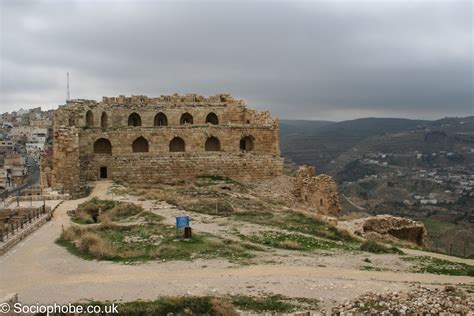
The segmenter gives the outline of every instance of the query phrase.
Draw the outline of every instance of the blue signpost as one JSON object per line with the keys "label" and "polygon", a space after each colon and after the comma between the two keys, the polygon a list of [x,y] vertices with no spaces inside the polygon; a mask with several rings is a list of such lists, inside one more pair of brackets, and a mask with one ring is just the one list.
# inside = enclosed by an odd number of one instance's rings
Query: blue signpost
{"label": "blue signpost", "polygon": [[177,216],[176,219],[176,228],[184,228],[189,227],[189,216]]}
{"label": "blue signpost", "polygon": [[176,229],[184,228],[184,237],[185,239],[189,239],[192,238],[191,228],[189,225],[189,220],[190,222],[189,216],[177,216],[176,219]]}

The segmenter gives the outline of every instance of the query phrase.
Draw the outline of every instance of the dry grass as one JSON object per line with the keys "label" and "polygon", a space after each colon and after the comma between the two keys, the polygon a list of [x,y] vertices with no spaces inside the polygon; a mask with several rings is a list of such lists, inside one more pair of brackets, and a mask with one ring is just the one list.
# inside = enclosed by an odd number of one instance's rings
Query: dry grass
{"label": "dry grass", "polygon": [[284,248],[294,250],[299,250],[303,249],[303,246],[297,242],[292,240],[287,240],[283,241],[279,244]]}
{"label": "dry grass", "polygon": [[77,240],[77,247],[81,250],[89,253],[95,256],[100,258],[109,256],[113,256],[114,252],[112,246],[97,234],[92,232],[86,232],[80,236]]}
{"label": "dry grass", "polygon": [[216,298],[212,298],[211,300],[212,308],[211,315],[216,316],[236,316],[240,315],[236,310],[232,303],[227,300]]}
{"label": "dry grass", "polygon": [[74,225],[72,226],[71,226],[65,230],[63,230],[60,238],[69,241],[74,241],[77,237],[81,236],[84,231],[81,227]]}
{"label": "dry grass", "polygon": [[137,205],[130,203],[118,203],[117,205],[105,213],[109,218],[110,220],[114,221],[130,217],[142,212],[143,208]]}

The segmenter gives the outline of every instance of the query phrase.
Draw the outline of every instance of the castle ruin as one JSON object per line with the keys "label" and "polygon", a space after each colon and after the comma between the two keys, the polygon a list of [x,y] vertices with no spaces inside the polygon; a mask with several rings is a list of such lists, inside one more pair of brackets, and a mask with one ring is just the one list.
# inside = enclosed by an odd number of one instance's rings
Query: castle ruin
{"label": "castle ruin", "polygon": [[245,181],[249,180],[271,178],[282,174],[283,160],[280,155],[278,119],[272,118],[269,112],[249,109],[242,100],[237,100],[227,94],[205,97],[193,94],[175,95],[152,98],[146,96],[116,97],[103,97],[101,102],[90,100],[75,100],[69,101],[55,112],[53,120],[53,154],[51,163],[44,163],[42,179],[43,185],[64,189],[72,193],[78,192],[90,181],[101,179],[108,179],[130,183],[154,184],[159,182],[172,183],[200,176],[213,175],[225,176]]}

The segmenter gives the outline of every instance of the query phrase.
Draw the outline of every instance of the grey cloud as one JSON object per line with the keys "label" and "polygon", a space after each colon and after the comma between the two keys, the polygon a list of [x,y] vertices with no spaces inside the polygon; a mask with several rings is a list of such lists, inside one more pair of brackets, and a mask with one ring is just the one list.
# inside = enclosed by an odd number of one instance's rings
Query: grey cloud
{"label": "grey cloud", "polygon": [[1,89],[0,102],[2,109],[11,110],[19,106],[56,105],[65,102],[65,72],[71,72],[71,93],[73,97],[99,99],[103,95],[134,94],[160,95],[174,92],[212,94],[225,91],[244,99],[253,106],[269,109],[282,118],[344,119],[362,116],[412,116],[429,118],[450,115],[473,115],[473,99],[472,3],[468,1],[357,1],[153,1],[5,1],[1,2],[2,16]]}

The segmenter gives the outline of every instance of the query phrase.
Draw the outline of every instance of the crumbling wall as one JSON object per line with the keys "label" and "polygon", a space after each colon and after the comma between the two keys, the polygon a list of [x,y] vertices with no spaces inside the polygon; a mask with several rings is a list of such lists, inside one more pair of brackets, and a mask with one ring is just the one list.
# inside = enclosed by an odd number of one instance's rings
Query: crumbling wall
{"label": "crumbling wall", "polygon": [[[116,97],[104,97],[101,102],[90,100],[74,100],[59,108],[55,113],[53,122],[54,138],[51,180],[51,186],[61,186],[72,192],[77,192],[82,185],[89,181],[104,178],[129,182],[174,182],[189,179],[199,175],[222,175],[241,180],[264,179],[282,174],[283,161],[280,155],[278,120],[271,117],[269,113],[247,109],[244,102],[226,94],[207,97],[192,94],[184,95],[174,95],[151,98],[146,96]],[[177,152],[170,149],[170,144],[178,136],[185,144],[185,151]],[[211,137],[218,139],[219,145],[216,151],[206,151],[205,143]],[[146,150],[134,151],[133,142],[139,138],[147,142]],[[166,124],[156,126],[155,116],[162,112],[166,117]],[[133,114],[139,116],[140,126],[129,126],[129,117]],[[103,137],[109,145],[106,150],[102,139],[100,149],[94,152],[94,143]],[[193,120],[192,124],[181,124],[182,114],[190,114]],[[206,118],[211,114],[219,119],[217,124],[210,124]],[[44,183],[49,182],[46,177]]]}
{"label": "crumbling wall", "polygon": [[44,189],[44,188],[48,188],[52,186],[52,156],[46,155],[48,154],[44,154],[41,156],[40,163],[40,187]]}
{"label": "crumbling wall", "polygon": [[314,167],[306,166],[300,166],[297,171],[293,181],[293,194],[299,199],[302,204],[320,214],[325,215],[334,216],[338,214],[340,210],[338,193],[336,184],[333,178],[327,175],[320,175],[316,176]]}
{"label": "crumbling wall", "polygon": [[373,233],[384,236],[392,237],[399,240],[409,242],[418,245],[423,245],[426,234],[426,230],[423,224],[409,219],[387,215],[381,215],[367,218],[363,221],[362,228],[362,234],[365,235]]}

